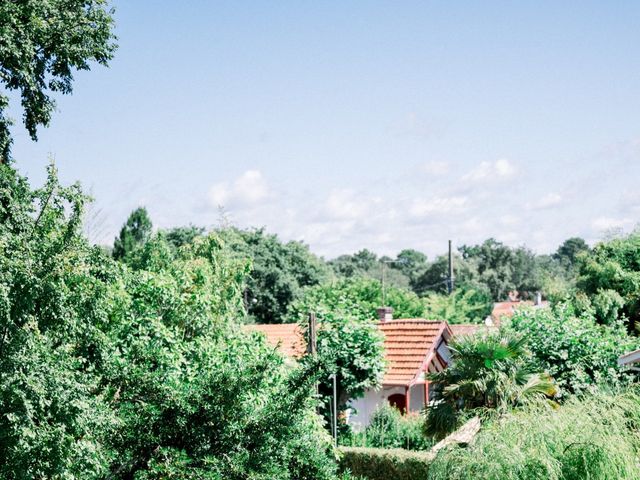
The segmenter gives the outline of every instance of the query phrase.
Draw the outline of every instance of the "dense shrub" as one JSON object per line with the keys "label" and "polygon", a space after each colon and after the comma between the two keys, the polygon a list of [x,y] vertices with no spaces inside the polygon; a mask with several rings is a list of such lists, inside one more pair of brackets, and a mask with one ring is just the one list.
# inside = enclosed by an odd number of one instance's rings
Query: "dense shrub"
{"label": "dense shrub", "polygon": [[340,470],[351,472],[354,476],[361,476],[370,480],[419,480],[428,479],[429,467],[434,455],[424,452],[418,452],[399,449],[385,449],[350,447],[341,447],[340,452]]}
{"label": "dense shrub", "polygon": [[635,392],[628,392],[613,396],[600,393],[581,399],[573,398],[557,410],[544,405],[533,406],[502,416],[482,429],[474,444],[466,448],[452,447],[439,452],[430,469],[428,480],[535,480],[541,479],[554,480],[630,480],[640,478],[640,466],[637,460],[640,450],[640,396]]}
{"label": "dense shrub", "polygon": [[488,294],[480,290],[464,287],[455,290],[452,294],[448,295],[436,293],[429,293],[424,297],[425,311],[425,318],[436,320],[446,321],[450,324],[477,323],[483,323],[485,319],[491,312],[493,304],[492,300]]}
{"label": "dense shrub", "polygon": [[514,330],[526,338],[528,348],[532,353],[534,362],[553,377],[560,390],[560,396],[573,392],[582,392],[597,383],[603,383],[616,385],[627,381],[634,376],[631,372],[621,370],[617,363],[618,357],[629,351],[640,348],[640,340],[636,337],[628,336],[623,322],[614,322],[610,325],[600,325],[594,316],[585,311],[578,315],[571,304],[560,304],[551,309],[519,309],[511,319],[510,329]]}
{"label": "dense shrub", "polygon": [[597,312],[598,320],[604,323],[609,323],[611,308],[620,309],[629,322],[630,331],[634,329],[640,320],[640,231],[636,231],[627,236],[616,238],[597,244],[589,255],[583,255],[578,258],[579,274],[577,284],[578,289],[593,299],[599,296],[597,303],[601,305]]}
{"label": "dense shrub", "polygon": [[503,413],[514,407],[555,395],[557,390],[547,373],[539,371],[529,360],[529,353],[525,346],[526,338],[512,333],[502,332],[493,332],[485,335],[463,336],[450,343],[452,361],[448,368],[440,372],[429,374],[428,378],[433,382],[435,400],[427,410],[425,429],[427,434],[440,438],[461,426],[464,420],[470,416]]}
{"label": "dense shrub", "polygon": [[404,415],[396,408],[384,404],[376,410],[372,416],[369,424],[363,431],[354,433],[348,438],[348,444],[352,446],[379,448],[401,448],[411,450],[425,450],[433,446],[433,441],[427,438],[423,432],[424,418],[416,414]]}
{"label": "dense shrub", "polygon": [[84,198],[78,186],[62,188],[52,167],[45,187],[35,191],[9,167],[0,165],[0,424],[0,479],[160,480],[168,478],[202,480],[333,480],[337,469],[331,441],[321,426],[312,394],[318,365],[287,367],[279,353],[261,337],[241,334],[236,318],[243,316],[242,290],[248,264],[231,256],[217,235],[204,236],[176,250],[160,234],[133,251],[126,264],[118,263],[87,242],[80,232]]}

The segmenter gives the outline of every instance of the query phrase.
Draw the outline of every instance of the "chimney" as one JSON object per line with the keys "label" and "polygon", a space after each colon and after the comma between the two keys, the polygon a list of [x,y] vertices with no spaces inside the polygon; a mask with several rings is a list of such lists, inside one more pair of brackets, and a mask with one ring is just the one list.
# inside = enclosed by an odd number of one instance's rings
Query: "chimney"
{"label": "chimney", "polygon": [[377,309],[378,316],[380,321],[382,322],[386,322],[394,320],[393,319],[393,308],[391,307],[381,307]]}

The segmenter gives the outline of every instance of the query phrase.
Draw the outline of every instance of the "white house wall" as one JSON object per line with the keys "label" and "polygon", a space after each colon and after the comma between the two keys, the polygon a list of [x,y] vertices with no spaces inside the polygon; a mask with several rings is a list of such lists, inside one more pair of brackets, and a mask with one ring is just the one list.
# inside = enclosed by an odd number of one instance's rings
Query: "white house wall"
{"label": "white house wall", "polygon": [[[388,397],[394,394],[405,394],[405,387],[384,387],[379,390],[368,390],[362,398],[350,401],[351,413],[349,418],[349,422],[356,431],[361,430],[369,424],[371,417],[378,407],[383,405],[388,404]],[[424,406],[424,384],[419,384],[411,387],[410,392],[410,412],[420,412]]]}

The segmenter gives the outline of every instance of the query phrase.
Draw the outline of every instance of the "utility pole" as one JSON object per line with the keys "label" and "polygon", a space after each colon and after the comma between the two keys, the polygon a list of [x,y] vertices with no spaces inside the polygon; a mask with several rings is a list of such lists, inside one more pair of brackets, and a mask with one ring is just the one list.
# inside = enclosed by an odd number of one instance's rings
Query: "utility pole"
{"label": "utility pole", "polygon": [[453,292],[454,286],[453,260],[452,247],[452,242],[450,239],[448,242],[448,265],[449,269],[448,280],[448,293],[450,294]]}
{"label": "utility pole", "polygon": [[338,431],[337,430],[337,414],[338,416],[337,407],[337,376],[335,373],[332,375],[333,387],[333,423],[332,427],[334,440],[334,447],[338,448],[337,447],[338,443],[337,442]]}
{"label": "utility pole", "polygon": [[308,321],[309,321],[308,327],[309,339],[308,338],[307,352],[315,358],[317,350],[316,321],[316,317],[315,313],[309,313]]}
{"label": "utility pole", "polygon": [[[315,313],[309,313],[308,320],[308,336],[307,353],[312,356],[313,360],[315,360],[317,356],[317,324],[316,317]],[[317,380],[314,385],[315,396],[316,400],[319,396],[319,386]],[[318,413],[320,410],[318,405],[316,408]]]}

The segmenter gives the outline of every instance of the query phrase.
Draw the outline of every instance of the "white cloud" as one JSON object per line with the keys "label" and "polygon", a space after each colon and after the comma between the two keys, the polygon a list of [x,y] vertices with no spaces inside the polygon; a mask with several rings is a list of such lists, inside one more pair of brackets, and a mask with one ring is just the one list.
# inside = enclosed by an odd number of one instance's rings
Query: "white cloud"
{"label": "white cloud", "polygon": [[461,180],[473,182],[490,181],[496,179],[505,179],[513,177],[516,172],[515,166],[507,159],[499,159],[494,162],[482,161],[477,167],[466,174],[462,178]]}
{"label": "white cloud", "polygon": [[346,219],[355,220],[362,219],[369,215],[372,207],[381,203],[381,199],[376,197],[369,197],[358,195],[354,190],[348,189],[340,189],[331,191],[325,203],[325,211],[328,216],[333,219]]}
{"label": "white cloud", "polygon": [[513,226],[517,225],[521,223],[521,218],[518,216],[510,214],[507,214],[500,217],[499,220],[500,225],[505,226]]}
{"label": "white cloud", "polygon": [[556,193],[549,193],[535,202],[527,204],[527,208],[533,210],[541,210],[546,209],[557,206],[561,204],[563,199],[562,196]]}
{"label": "white cloud", "polygon": [[628,228],[633,226],[634,221],[629,218],[598,217],[592,221],[592,228],[600,232],[603,232],[611,230],[616,230]]}
{"label": "white cloud", "polygon": [[429,175],[436,176],[441,176],[446,174],[449,172],[450,166],[448,162],[442,161],[429,161],[422,165],[421,168],[422,171]]}
{"label": "white cloud", "polygon": [[267,198],[269,194],[269,189],[267,183],[262,174],[259,170],[248,170],[232,182],[224,182],[213,185],[209,191],[209,197],[210,203],[214,206],[226,206],[253,205]]}
{"label": "white cloud", "polygon": [[415,199],[409,209],[410,214],[416,217],[424,217],[447,213],[459,213],[465,210],[468,201],[467,197],[459,196],[454,197],[446,197],[426,199]]}

